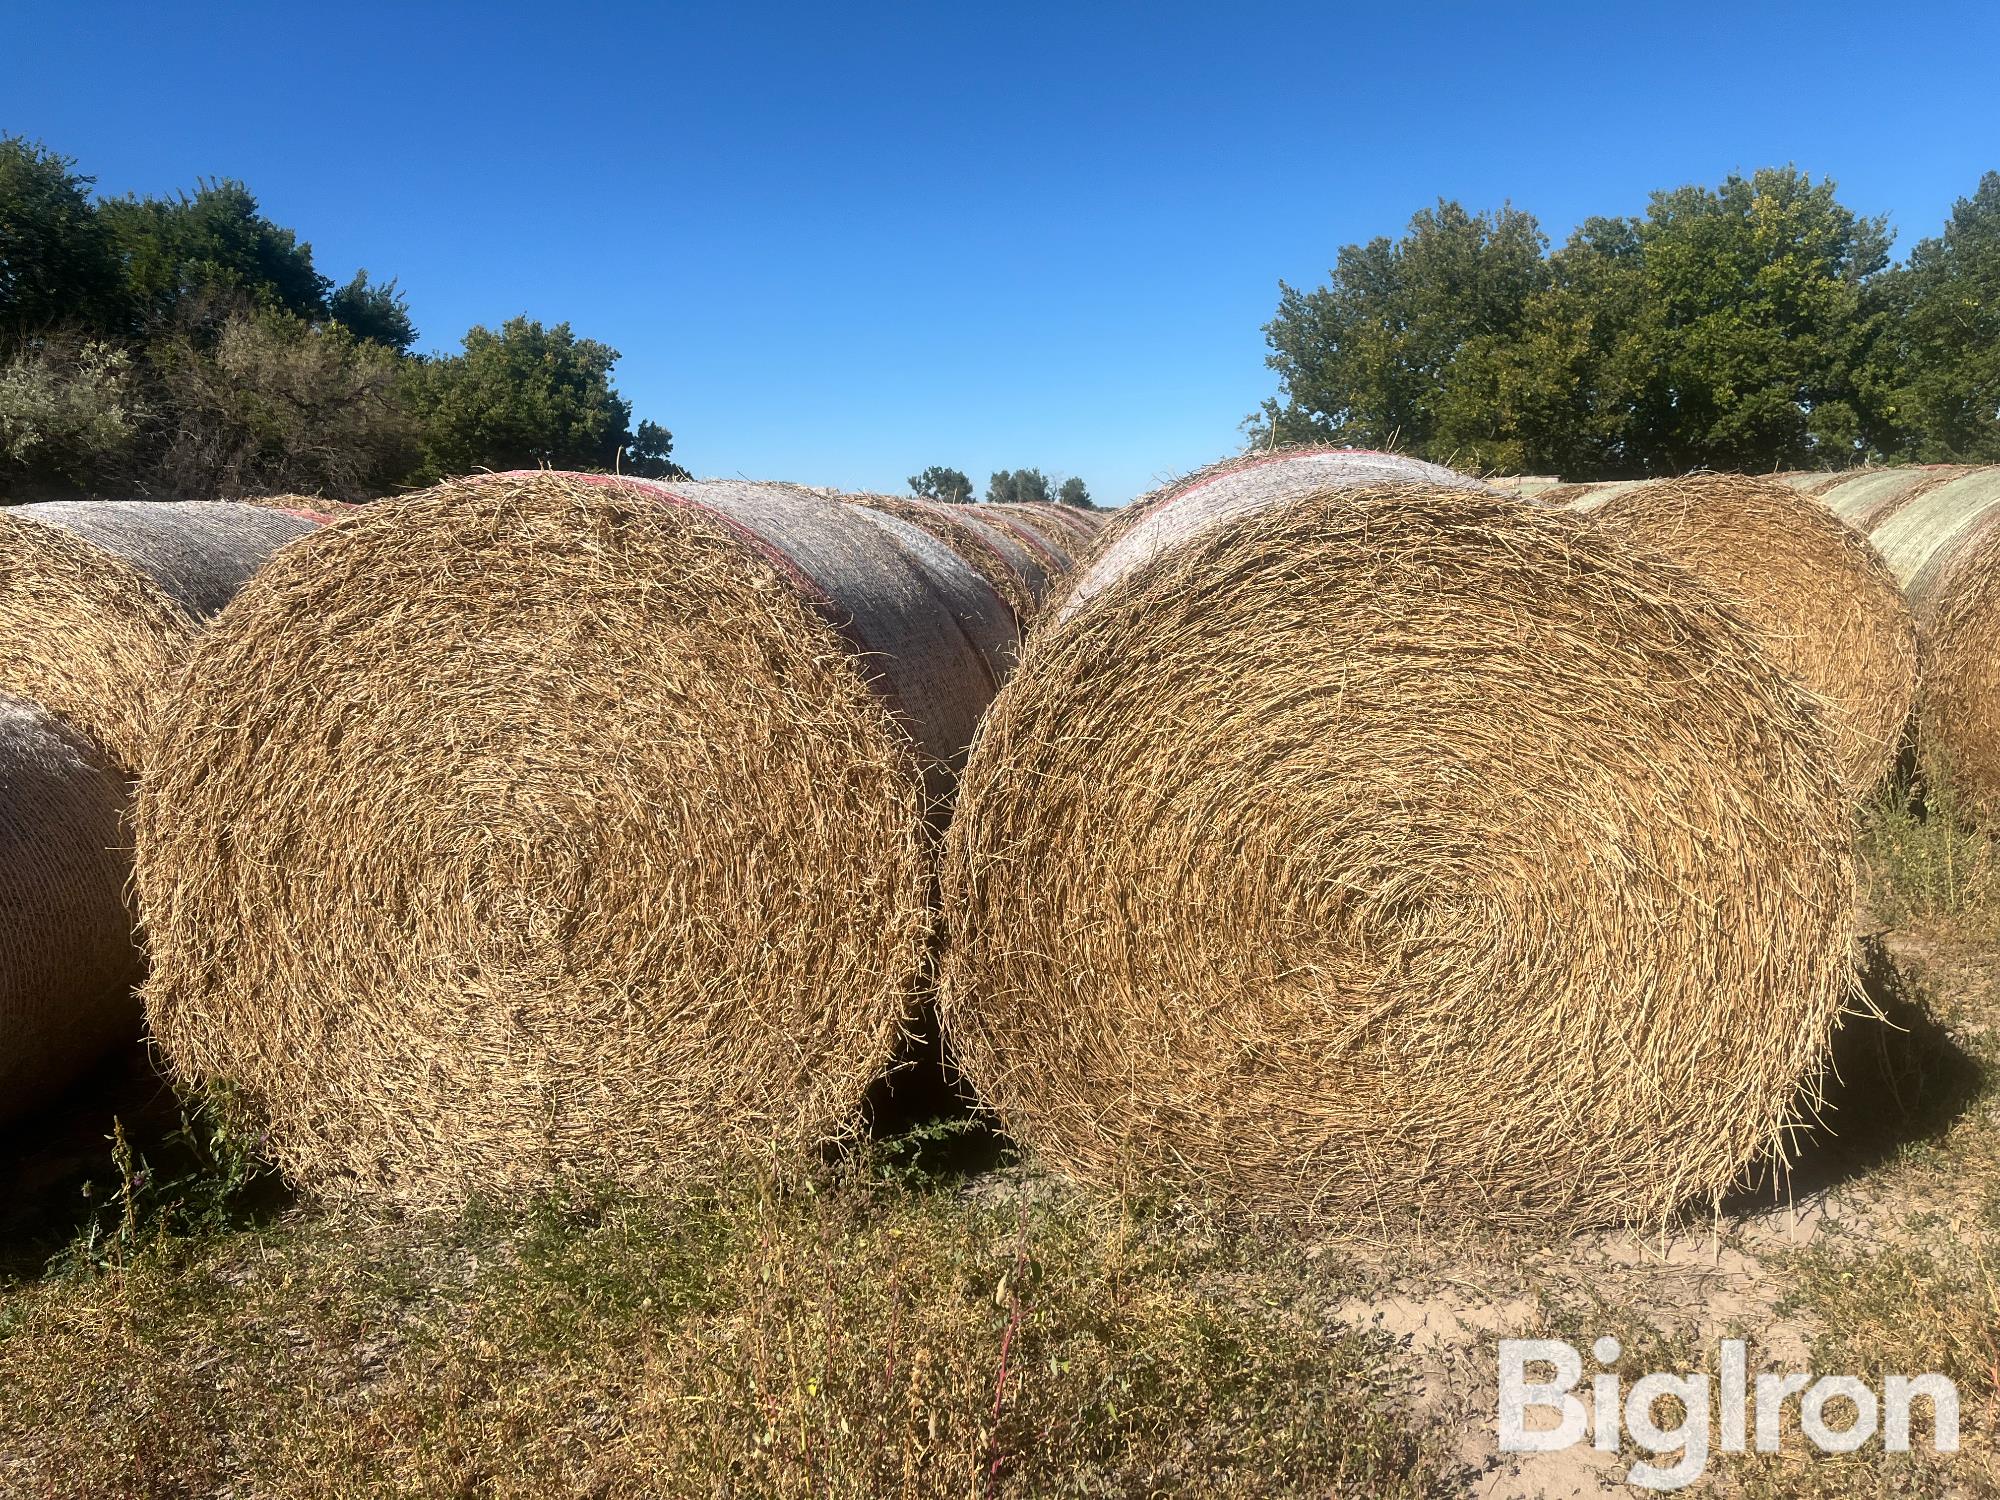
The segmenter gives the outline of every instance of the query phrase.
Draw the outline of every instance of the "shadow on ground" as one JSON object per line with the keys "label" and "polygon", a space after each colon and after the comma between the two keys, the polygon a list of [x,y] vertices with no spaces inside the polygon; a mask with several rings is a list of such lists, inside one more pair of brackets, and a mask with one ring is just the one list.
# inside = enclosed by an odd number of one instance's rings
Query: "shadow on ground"
{"label": "shadow on ground", "polygon": [[[137,1042],[115,1051],[45,1106],[0,1128],[0,1277],[36,1276],[70,1246],[115,1236],[122,1221],[138,1228],[141,1219],[157,1219],[191,1183],[212,1194],[213,1162],[205,1149],[203,1121],[190,1118],[180,1098],[154,1068],[148,1048]],[[277,1210],[289,1200],[274,1174],[262,1174],[229,1206],[255,1218]]]}
{"label": "shadow on ground", "polygon": [[937,1182],[966,1180],[1010,1162],[1015,1151],[988,1111],[984,1110],[950,1057],[933,1008],[927,1006],[900,1049],[895,1064],[870,1088],[863,1105],[863,1143],[895,1171]]}
{"label": "shadow on ground", "polygon": [[[1934,1018],[1920,990],[1879,939],[1865,941],[1861,975],[1865,994],[1880,1015],[1851,1015],[1836,1035],[1818,1123],[1794,1137],[1794,1161],[1784,1187],[1794,1199],[1815,1196],[1866,1175],[1916,1145],[1942,1137],[1993,1084],[1987,1067],[1963,1050]],[[1769,1174],[1731,1199],[1724,1209],[1749,1212],[1769,1205],[1774,1185]]]}

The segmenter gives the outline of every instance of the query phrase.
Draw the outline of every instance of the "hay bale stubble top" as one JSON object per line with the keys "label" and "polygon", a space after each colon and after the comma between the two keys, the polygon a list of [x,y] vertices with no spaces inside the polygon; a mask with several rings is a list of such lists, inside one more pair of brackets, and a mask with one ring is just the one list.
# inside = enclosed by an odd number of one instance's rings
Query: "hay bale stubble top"
{"label": "hay bale stubble top", "polygon": [[1178,548],[1205,531],[1312,494],[1400,482],[1481,489],[1479,482],[1437,465],[1395,454],[1342,448],[1298,447],[1250,454],[1219,462],[1132,501],[1100,535],[1092,553],[1071,578],[1067,591],[1050,608],[1054,621],[1066,620],[1105,587],[1157,557]]}

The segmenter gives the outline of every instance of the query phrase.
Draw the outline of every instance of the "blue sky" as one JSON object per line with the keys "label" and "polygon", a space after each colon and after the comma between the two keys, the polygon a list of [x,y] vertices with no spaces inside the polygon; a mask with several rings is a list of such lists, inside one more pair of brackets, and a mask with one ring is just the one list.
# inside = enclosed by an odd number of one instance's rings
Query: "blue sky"
{"label": "blue sky", "polygon": [[1641,212],[1650,190],[1786,162],[1834,179],[1857,210],[1890,215],[1903,254],[2000,162],[1991,62],[2000,54],[2000,6],[1494,5],[726,5],[79,6],[13,1],[0,21],[0,124],[75,157],[106,193],[170,191],[207,174],[242,178],[339,281],[359,266],[401,278],[426,348],[453,349],[467,327],[524,312],[609,342],[624,354],[615,378],[636,409],[674,430],[677,457],[698,472],[894,490],[927,463],[1079,474],[1106,503],[1237,448],[1240,422],[1273,387],[1261,335],[1281,279],[1317,285],[1341,244],[1395,232],[1437,196],[1527,208],[1558,241],[1587,214]]}

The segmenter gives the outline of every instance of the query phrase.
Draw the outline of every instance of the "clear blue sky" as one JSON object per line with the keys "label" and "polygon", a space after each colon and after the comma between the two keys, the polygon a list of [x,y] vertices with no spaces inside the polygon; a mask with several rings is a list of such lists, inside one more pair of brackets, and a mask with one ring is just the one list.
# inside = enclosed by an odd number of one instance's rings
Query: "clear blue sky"
{"label": "clear blue sky", "polygon": [[713,5],[65,5],[15,0],[0,20],[0,124],[76,157],[105,193],[172,191],[208,174],[242,178],[339,281],[359,266],[401,278],[426,348],[453,349],[467,327],[525,312],[612,343],[635,414],[664,422],[693,471],[894,490],[927,463],[1081,474],[1102,502],[1236,449],[1241,419],[1273,388],[1261,335],[1282,279],[1316,285],[1343,243],[1394,233],[1437,196],[1530,209],[1558,242],[1585,215],[1642,211],[1649,190],[1787,162],[1837,179],[1850,206],[1891,216],[1902,254],[2000,162],[2000,6],[1678,5]]}

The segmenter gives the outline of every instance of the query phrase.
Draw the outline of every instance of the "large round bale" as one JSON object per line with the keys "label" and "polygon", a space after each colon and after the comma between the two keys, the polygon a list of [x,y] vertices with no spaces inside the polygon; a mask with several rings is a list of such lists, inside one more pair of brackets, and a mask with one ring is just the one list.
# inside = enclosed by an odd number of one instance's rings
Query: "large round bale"
{"label": "large round bale", "polygon": [[1937,788],[1951,787],[1961,811],[1977,821],[2000,826],[2000,467],[1956,469],[1909,493],[1900,504],[1877,513],[1868,536],[1902,586],[1914,609],[1923,644],[1924,666],[1917,718],[1918,751],[1925,774]]}
{"label": "large round bale", "polygon": [[1534,497],[1536,503],[1555,508],[1563,508],[1585,513],[1601,508],[1620,496],[1648,482],[1643,480],[1616,480],[1587,482],[1559,485],[1544,490]]}
{"label": "large round bale", "polygon": [[1055,620],[1065,619],[1111,583],[1208,530],[1309,495],[1397,483],[1415,483],[1446,487],[1484,488],[1479,482],[1437,465],[1391,453],[1328,447],[1295,447],[1257,453],[1221,461],[1132,501],[1100,536],[1090,556],[1072,576],[1068,590],[1049,611]]}
{"label": "large round bale", "polygon": [[991,584],[1024,623],[1033,617],[1047,591],[1051,574],[1067,567],[1067,559],[1031,548],[1007,525],[993,518],[979,516],[972,505],[934,502],[868,493],[841,496],[851,503],[904,520],[940,540]]}
{"label": "large round bale", "polygon": [[320,528],[315,520],[285,511],[234,502],[93,501],[34,504],[0,509],[0,640],[0,690],[45,704],[100,748],[114,766],[129,773],[141,767],[148,723],[173,686],[202,621],[215,614],[282,544]]}
{"label": "large round bale", "polygon": [[1866,540],[1819,503],[1775,479],[1726,474],[1699,474],[1625,487],[1592,512],[1597,522],[1672,559],[1722,593],[1760,632],[1771,655],[1793,678],[1826,701],[1843,782],[1857,799],[1871,794],[1894,766],[1916,693],[1918,667],[1916,626],[1894,576]]}
{"label": "large round bale", "polygon": [[917,998],[932,926],[933,847],[926,816],[943,798],[1015,644],[1010,611],[977,574],[915,526],[784,485],[652,484],[541,473],[482,477],[377,505],[278,557],[204,637],[137,803],[138,887],[155,954],[147,998],[152,1027],[176,1073],[241,1099],[285,1171],[300,1184],[424,1206],[594,1182],[649,1189],[796,1158],[850,1129],[865,1090],[890,1061]]}
{"label": "large round bale", "polygon": [[1511,476],[1494,475],[1485,477],[1484,483],[1490,488],[1523,500],[1538,501],[1550,492],[1564,487],[1564,481],[1555,476],[1521,475]]}
{"label": "large round bale", "polygon": [[943,873],[949,934],[940,1009],[956,1060],[1010,1132],[1064,1175],[1116,1191],[1165,1184],[1230,1203],[1381,1228],[1472,1220],[1530,1225],[1652,1222],[1725,1191],[1753,1160],[1781,1152],[1850,990],[1851,818],[1815,702],[1772,665],[1745,623],[1691,574],[1663,582],[1660,563],[1580,518],[1488,494],[1411,486],[1322,493],[1218,525],[1107,582],[1084,609],[1030,641],[1021,667],[991,711],[963,783]]}
{"label": "large round bale", "polygon": [[1932,465],[1813,474],[1807,473],[1782,476],[1788,484],[1813,496],[1850,526],[1866,534],[1880,520],[1917,496],[1966,472],[1961,466]]}
{"label": "large round bale", "polygon": [[1038,502],[1004,502],[980,505],[980,514],[992,513],[1026,526],[1036,534],[1072,553],[1089,543],[1103,527],[1102,514],[1094,509]]}
{"label": "large round bale", "polygon": [[121,825],[127,785],[82,738],[41,706],[0,694],[0,1121],[8,1120],[49,1099],[113,1044],[139,1036],[139,1006],[133,990],[140,967],[123,896],[128,868]]}

